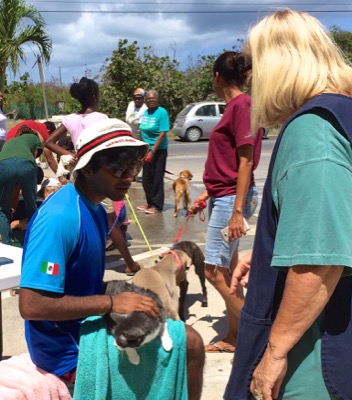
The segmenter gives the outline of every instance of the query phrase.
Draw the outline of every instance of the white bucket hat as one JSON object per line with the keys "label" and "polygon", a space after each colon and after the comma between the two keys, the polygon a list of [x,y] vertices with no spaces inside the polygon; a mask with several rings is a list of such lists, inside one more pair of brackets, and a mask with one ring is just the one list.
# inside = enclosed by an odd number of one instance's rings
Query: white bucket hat
{"label": "white bucket hat", "polygon": [[80,135],[76,145],[77,157],[78,161],[73,172],[74,179],[77,175],[77,171],[81,169],[88,164],[94,154],[101,151],[117,147],[142,147],[140,146],[148,147],[148,144],[134,138],[132,134],[130,126],[126,123],[118,119],[102,119],[86,127]]}

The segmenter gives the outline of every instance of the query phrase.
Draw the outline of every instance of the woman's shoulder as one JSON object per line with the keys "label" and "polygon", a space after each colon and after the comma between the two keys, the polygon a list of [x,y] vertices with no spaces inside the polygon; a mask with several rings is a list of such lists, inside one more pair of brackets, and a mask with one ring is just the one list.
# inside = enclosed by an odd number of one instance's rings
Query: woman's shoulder
{"label": "woman's shoulder", "polygon": [[159,114],[164,115],[168,115],[168,111],[163,107],[159,106],[157,110],[158,110]]}
{"label": "woman's shoulder", "polygon": [[299,116],[289,123],[284,132],[280,145],[279,150],[286,162],[292,161],[293,164],[297,163],[302,164],[309,162],[320,160],[340,160],[342,163],[348,157],[350,163],[351,149],[349,141],[342,133],[337,130],[330,120],[314,113],[308,113]]}

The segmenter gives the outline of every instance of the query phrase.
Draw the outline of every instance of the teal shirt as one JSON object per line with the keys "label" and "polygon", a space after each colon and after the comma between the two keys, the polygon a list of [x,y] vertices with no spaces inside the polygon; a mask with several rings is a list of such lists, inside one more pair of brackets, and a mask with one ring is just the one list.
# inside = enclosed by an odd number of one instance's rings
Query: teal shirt
{"label": "teal shirt", "polygon": [[352,223],[351,203],[352,195],[352,151],[350,142],[329,123],[316,115],[306,114],[294,120],[287,128],[279,148],[273,172],[272,193],[279,217],[272,266],[290,266],[303,264],[314,265],[343,265],[347,267],[352,267],[352,243],[351,239]]}
{"label": "teal shirt", "polygon": [[[352,258],[352,243],[351,239],[352,223],[351,203],[352,195],[352,151],[350,142],[327,121],[314,114],[304,114],[291,122],[287,127],[278,151],[273,172],[272,193],[279,217],[272,262],[273,267],[290,267],[296,265],[345,265],[345,275],[351,274]],[[282,386],[286,390],[283,399],[289,398],[325,400],[334,398],[328,393],[323,380],[321,362],[321,332],[320,325],[322,314],[288,354],[289,368]]]}
{"label": "teal shirt", "polygon": [[[150,145],[150,149],[154,145],[159,136],[160,132],[165,132],[167,133],[170,129],[169,119],[168,112],[162,107],[158,107],[157,109],[150,113],[145,109],[141,123],[139,127],[141,134],[142,140]],[[168,149],[168,139],[166,135],[164,139],[158,149]]]}

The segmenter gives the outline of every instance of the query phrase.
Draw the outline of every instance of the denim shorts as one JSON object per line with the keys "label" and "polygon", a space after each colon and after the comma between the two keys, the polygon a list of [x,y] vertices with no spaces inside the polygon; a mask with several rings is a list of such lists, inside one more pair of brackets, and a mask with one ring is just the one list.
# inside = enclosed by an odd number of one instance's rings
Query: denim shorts
{"label": "denim shorts", "polygon": [[[229,268],[230,262],[233,254],[236,248],[239,244],[239,239],[233,241],[229,243],[224,241],[221,235],[220,231],[228,225],[228,222],[232,215],[235,198],[235,195],[216,198],[211,197],[209,201],[209,220],[205,253],[205,263],[222,267]],[[249,189],[243,209],[243,216],[247,219],[251,217],[254,213],[258,203],[258,195],[257,188],[254,186]]]}

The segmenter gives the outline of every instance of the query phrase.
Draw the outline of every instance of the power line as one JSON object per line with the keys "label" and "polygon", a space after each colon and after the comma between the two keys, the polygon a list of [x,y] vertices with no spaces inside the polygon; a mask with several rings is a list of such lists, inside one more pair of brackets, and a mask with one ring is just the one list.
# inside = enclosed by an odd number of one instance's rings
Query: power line
{"label": "power line", "polygon": [[[198,6],[202,5],[213,6],[277,6],[285,7],[290,6],[317,6],[321,7],[323,5],[320,3],[308,2],[304,2],[300,3],[298,2],[281,4],[275,3],[252,3],[248,2],[238,3],[226,3],[204,2],[197,3],[181,2],[165,2],[161,3],[149,2],[136,2],[120,3],[116,3],[116,1],[106,1],[102,2],[96,1],[80,1],[42,0],[32,0],[31,3],[56,3],[79,4],[98,4],[100,5],[111,4],[123,6],[128,5],[155,5],[159,6],[168,5],[179,5]],[[328,6],[332,5],[337,6],[345,6],[350,5],[350,0],[346,3],[324,3],[324,6]]]}
{"label": "power line", "polygon": [[[272,12],[273,9],[264,8],[259,10],[233,10],[219,11],[215,10],[211,11],[204,10],[200,11],[144,11],[134,11],[98,10],[37,10],[38,12],[43,13],[70,13],[93,14],[220,14],[253,13],[259,13]],[[352,13],[352,9],[350,10],[304,10],[305,12],[310,13]],[[284,8],[280,6],[281,7],[276,6],[275,9]]]}

